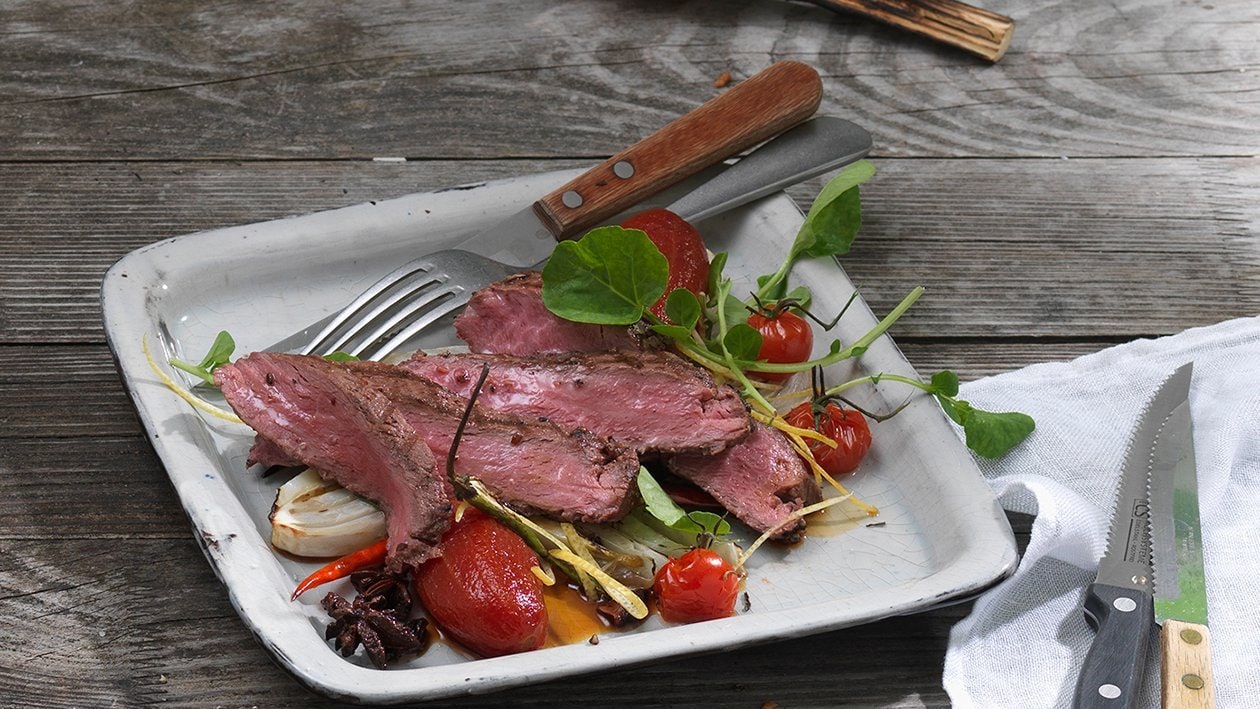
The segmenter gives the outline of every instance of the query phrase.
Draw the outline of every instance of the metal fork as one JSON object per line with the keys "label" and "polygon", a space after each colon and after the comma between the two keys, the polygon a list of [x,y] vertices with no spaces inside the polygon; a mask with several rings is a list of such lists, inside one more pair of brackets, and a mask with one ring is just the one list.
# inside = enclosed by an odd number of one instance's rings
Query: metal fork
{"label": "metal fork", "polygon": [[[474,291],[514,274],[540,267],[556,242],[549,234],[520,240],[515,249],[500,250],[500,261],[465,249],[483,250],[476,237],[461,244],[461,248],[438,251],[411,262],[384,277],[339,312],[273,346],[272,350],[290,350],[302,341],[306,333],[318,328],[318,333],[297,351],[303,354],[329,354],[338,350],[365,359],[382,359],[466,304]],[[863,128],[837,117],[819,117],[781,134],[666,207],[691,222],[711,217],[825,172],[856,161],[870,152],[871,138]]]}

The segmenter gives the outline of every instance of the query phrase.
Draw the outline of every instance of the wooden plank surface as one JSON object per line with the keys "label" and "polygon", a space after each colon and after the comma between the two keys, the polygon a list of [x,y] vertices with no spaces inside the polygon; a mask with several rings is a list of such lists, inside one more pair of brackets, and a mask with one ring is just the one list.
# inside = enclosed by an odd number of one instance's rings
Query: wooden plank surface
{"label": "wooden plank surface", "polygon": [[[865,226],[844,266],[878,313],[916,284],[929,291],[893,334],[920,371],[953,368],[966,380],[1260,311],[1260,6],[1249,0],[984,1],[1018,22],[1011,50],[996,66],[859,18],[780,0],[645,2],[626,0],[434,3],[234,2],[18,2],[0,3],[0,294],[0,600],[7,643],[0,644],[0,706],[328,706],[275,666],[239,620],[199,549],[178,500],[129,403],[105,344],[98,303],[100,278],[111,263],[131,250],[175,235],[329,209],[470,182],[591,164],[719,91],[712,80],[726,70],[738,81],[777,59],[801,59],[821,70],[827,95],[822,111],[860,122],[875,135],[878,175],[863,191]],[[773,645],[572,679],[454,703],[459,706],[947,706],[940,680],[948,630],[969,608],[964,605]],[[807,202],[818,180],[791,192]],[[1030,519],[1015,517],[1016,532],[1026,537]],[[408,162],[372,162],[378,156],[407,156]]]}
{"label": "wooden plank surface", "polygon": [[0,159],[29,160],[216,158],[269,159],[394,156],[442,158],[605,156],[713,94],[712,80],[725,70],[740,78],[777,59],[806,59],[825,75],[828,98],[823,110],[870,123],[882,154],[924,156],[1071,156],[1252,155],[1260,144],[1260,42],[1260,7],[1248,0],[1173,2],[1168,0],[1062,1],[1035,5],[995,0],[985,8],[1016,17],[1016,40],[996,66],[872,22],[777,0],[671,3],[604,0],[593,2],[374,3],[353,8],[327,2],[217,3],[210,7],[148,1],[88,4],[62,1],[12,7],[0,51],[0,122],[10,124],[9,140],[0,143]]}

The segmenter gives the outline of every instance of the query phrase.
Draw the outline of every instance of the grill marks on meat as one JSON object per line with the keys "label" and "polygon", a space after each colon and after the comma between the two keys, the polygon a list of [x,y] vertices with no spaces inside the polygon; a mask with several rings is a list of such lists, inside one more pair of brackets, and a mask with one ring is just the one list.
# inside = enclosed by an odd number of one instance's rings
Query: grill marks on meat
{"label": "grill marks on meat", "polygon": [[386,514],[389,545],[389,566],[395,571],[437,556],[436,547],[450,522],[452,489],[445,477],[434,475],[435,458],[385,392],[363,384],[359,376],[322,358],[256,352],[215,370],[214,379],[236,413],[268,442],[272,450],[312,468],[351,491],[380,505]]}
{"label": "grill marks on meat", "polygon": [[[811,472],[778,430],[755,421],[751,434],[744,440],[713,456],[679,455],[668,458],[665,463],[672,472],[702,488],[745,524],[763,533],[773,528],[798,509],[821,500],[821,492]],[[805,520],[799,519],[777,531],[772,538],[793,543],[798,540],[805,529]]]}
{"label": "grill marks on meat", "polygon": [[642,342],[628,328],[579,323],[565,320],[551,313],[542,301],[542,278],[539,272],[527,272],[509,277],[475,292],[464,310],[453,322],[457,333],[474,352],[525,355],[544,353],[589,352],[642,349]]}
{"label": "grill marks on meat", "polygon": [[712,454],[745,438],[752,422],[741,396],[728,386],[717,387],[708,372],[664,351],[546,355],[528,357],[482,354],[417,355],[400,366],[464,397],[470,396],[483,364],[491,365],[477,404],[515,415],[547,418],[567,429],[585,429],[627,445],[642,453],[672,454],[681,453]]}

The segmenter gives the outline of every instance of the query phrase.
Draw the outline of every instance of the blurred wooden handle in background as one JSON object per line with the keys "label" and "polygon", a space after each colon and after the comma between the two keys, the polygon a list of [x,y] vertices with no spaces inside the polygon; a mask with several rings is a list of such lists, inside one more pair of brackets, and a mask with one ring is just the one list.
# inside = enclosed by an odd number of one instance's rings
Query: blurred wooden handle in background
{"label": "blurred wooden handle in background", "polygon": [[956,47],[993,62],[1001,58],[1009,47],[1015,23],[1011,18],[954,0],[806,0],[813,4],[832,10],[859,14]]}

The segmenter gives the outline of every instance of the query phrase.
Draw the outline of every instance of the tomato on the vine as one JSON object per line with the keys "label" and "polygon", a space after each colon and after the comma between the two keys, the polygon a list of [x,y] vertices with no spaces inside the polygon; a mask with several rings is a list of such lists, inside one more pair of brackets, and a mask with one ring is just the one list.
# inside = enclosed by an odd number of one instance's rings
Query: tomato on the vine
{"label": "tomato on the vine", "polygon": [[709,270],[708,254],[700,234],[690,223],[669,210],[659,208],[645,211],[629,218],[620,225],[624,228],[642,230],[667,259],[669,266],[668,280],[665,293],[649,310],[660,319],[665,319],[665,303],[669,293],[679,288],[687,289],[698,297],[708,288]]}
{"label": "tomato on the vine", "polygon": [[815,418],[812,402],[805,402],[792,409],[785,417],[788,423],[799,428],[813,429],[835,442],[837,447],[832,448],[821,442],[807,439],[809,448],[818,464],[831,475],[845,474],[854,471],[871,446],[872,439],[868,423],[863,415],[857,410],[841,407],[830,401]]}
{"label": "tomato on the vine", "polygon": [[658,571],[653,584],[659,612],[665,621],[675,623],[688,623],[733,616],[740,581],[739,576],[731,565],[710,549],[696,548],[667,563]]}
{"label": "tomato on the vine", "polygon": [[[749,315],[747,324],[759,332],[762,337],[762,344],[757,359],[776,364],[795,364],[809,360],[813,346],[813,333],[809,321],[787,310],[781,310],[771,305]],[[791,373],[749,372],[754,376],[765,381],[782,382],[790,377]]]}

